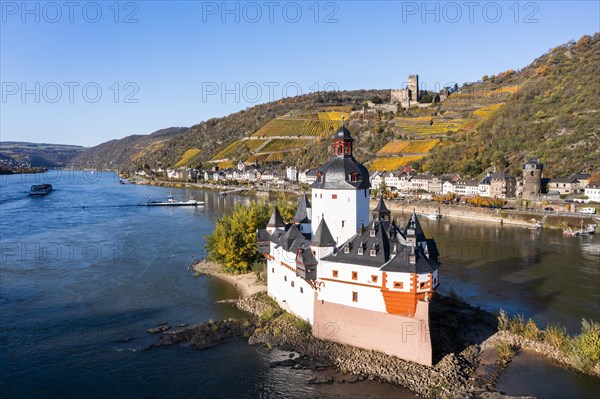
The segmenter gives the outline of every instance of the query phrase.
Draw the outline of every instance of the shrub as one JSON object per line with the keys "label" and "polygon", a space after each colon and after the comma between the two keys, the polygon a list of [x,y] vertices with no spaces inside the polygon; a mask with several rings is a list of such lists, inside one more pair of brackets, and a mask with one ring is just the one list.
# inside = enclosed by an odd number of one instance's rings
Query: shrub
{"label": "shrub", "polygon": [[525,323],[524,319],[522,315],[517,315],[510,319],[509,326],[509,331],[510,331],[515,334],[519,335],[523,335],[523,334],[525,330]]}
{"label": "shrub", "polygon": [[497,352],[499,357],[502,362],[508,362],[514,356],[515,352],[514,348],[512,346],[509,342],[505,341],[499,341],[497,345]]}
{"label": "shrub", "polygon": [[544,341],[555,347],[559,349],[563,349],[568,341],[568,337],[567,332],[565,327],[555,324],[549,323],[544,331],[543,336]]}
{"label": "shrub", "polygon": [[273,320],[276,315],[276,313],[274,309],[265,309],[259,316],[259,321],[261,324],[265,324],[265,323]]}
{"label": "shrub", "polygon": [[541,339],[542,338],[542,334],[541,330],[537,327],[536,323],[530,317],[524,327],[524,336],[529,339],[536,341]]}
{"label": "shrub", "polygon": [[498,323],[498,330],[502,330],[505,331],[509,329],[510,325],[510,319],[507,314],[502,308],[498,313],[497,319]]}
{"label": "shrub", "polygon": [[590,321],[583,319],[581,333],[572,339],[572,351],[578,359],[580,364],[582,363],[583,368],[593,367],[600,359],[600,324],[596,322]]}

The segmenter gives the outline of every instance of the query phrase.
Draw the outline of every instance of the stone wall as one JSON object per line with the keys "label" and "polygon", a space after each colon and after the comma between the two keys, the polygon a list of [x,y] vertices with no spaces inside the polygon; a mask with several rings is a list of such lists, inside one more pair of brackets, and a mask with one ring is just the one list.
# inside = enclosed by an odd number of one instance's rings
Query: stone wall
{"label": "stone wall", "polygon": [[415,317],[408,317],[361,309],[328,302],[315,301],[314,313],[313,334],[317,338],[377,351],[428,366],[432,366],[432,351],[429,330],[429,302],[418,301]]}

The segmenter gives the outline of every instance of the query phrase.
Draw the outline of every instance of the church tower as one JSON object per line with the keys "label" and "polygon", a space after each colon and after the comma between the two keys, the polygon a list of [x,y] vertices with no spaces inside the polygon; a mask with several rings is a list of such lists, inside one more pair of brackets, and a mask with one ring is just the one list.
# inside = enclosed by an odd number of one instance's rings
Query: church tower
{"label": "church tower", "polygon": [[332,136],[332,158],[328,163],[317,170],[316,180],[312,185],[312,231],[314,235],[322,219],[326,221],[332,236],[338,247],[354,235],[361,224],[365,225],[369,224],[369,191],[370,185],[368,170],[353,157],[353,144],[354,140],[342,120],[342,127]]}

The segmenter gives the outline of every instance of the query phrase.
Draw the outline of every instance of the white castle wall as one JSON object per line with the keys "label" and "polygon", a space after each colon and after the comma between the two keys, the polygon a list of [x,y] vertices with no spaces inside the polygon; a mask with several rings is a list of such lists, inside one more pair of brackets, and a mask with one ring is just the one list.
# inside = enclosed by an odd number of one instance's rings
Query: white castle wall
{"label": "white castle wall", "polygon": [[274,259],[269,259],[267,263],[268,271],[268,294],[285,310],[311,323],[313,322],[314,299],[314,291],[304,279],[296,276],[295,269],[295,255],[283,250],[281,247],[275,249],[275,244],[271,243],[271,254]]}
{"label": "white castle wall", "polygon": [[[382,312],[386,311],[385,305],[381,291],[381,273],[378,268],[340,263],[335,262],[321,261],[318,270],[318,274],[320,289],[317,293],[317,301],[323,301],[375,311]],[[353,299],[353,292],[358,292],[358,299],[355,303]],[[352,272],[357,272],[357,280],[352,280]],[[378,276],[375,283],[372,279],[373,275]],[[338,277],[334,277],[333,270],[337,271]]]}

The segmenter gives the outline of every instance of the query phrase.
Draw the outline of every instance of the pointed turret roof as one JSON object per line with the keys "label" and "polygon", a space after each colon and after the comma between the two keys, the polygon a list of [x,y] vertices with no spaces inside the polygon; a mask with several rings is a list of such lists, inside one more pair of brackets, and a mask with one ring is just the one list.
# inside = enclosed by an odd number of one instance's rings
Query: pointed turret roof
{"label": "pointed turret roof", "polygon": [[411,227],[414,229],[417,242],[424,241],[426,240],[426,238],[415,211],[413,209],[413,213],[406,226],[404,233],[406,235],[407,230]]}
{"label": "pointed turret roof", "polygon": [[389,220],[390,218],[391,212],[386,206],[382,195],[380,198],[378,205],[375,208],[373,212],[374,216],[377,220]]}
{"label": "pointed turret roof", "polygon": [[267,225],[267,227],[283,227],[286,225],[283,221],[280,213],[277,206],[275,206],[275,207],[272,214],[270,219]]}
{"label": "pointed turret roof", "polygon": [[294,223],[311,223],[310,217],[308,211],[311,207],[311,205],[306,194],[304,193],[301,199],[299,204],[295,215],[293,219]]}
{"label": "pointed turret roof", "polygon": [[314,236],[310,244],[319,247],[326,247],[335,246],[336,242],[332,236],[330,231],[325,220],[326,219],[321,219],[320,223]]}

